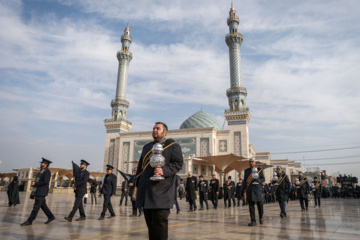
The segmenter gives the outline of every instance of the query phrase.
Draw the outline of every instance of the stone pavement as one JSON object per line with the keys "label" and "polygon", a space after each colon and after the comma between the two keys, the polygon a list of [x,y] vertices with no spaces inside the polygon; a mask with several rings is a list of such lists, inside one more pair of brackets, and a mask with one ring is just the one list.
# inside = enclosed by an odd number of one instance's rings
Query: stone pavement
{"label": "stone pavement", "polygon": [[[223,200],[219,201],[219,208],[215,211],[210,206],[210,210],[187,212],[188,206],[183,198],[180,202],[181,213],[177,214],[173,209],[169,218],[169,239],[177,240],[202,239],[324,239],[360,239],[360,199],[322,199],[322,207],[315,209],[311,201],[308,212],[300,212],[299,201],[289,202],[287,209],[287,219],[281,219],[279,215],[280,211],[276,203],[264,205],[264,224],[252,227],[248,227],[249,218],[248,207],[223,208]],[[127,206],[119,206],[119,197],[115,197],[112,201],[117,216],[112,219],[98,220],[102,207],[102,199],[98,199],[98,205],[91,205],[90,198],[85,208],[87,216],[87,221],[67,223],[63,218],[71,211],[74,198],[74,194],[50,194],[47,198],[47,202],[57,219],[48,225],[43,224],[47,219],[41,210],[31,226],[22,227],[18,225],[27,219],[32,209],[34,201],[29,198],[29,193],[20,193],[21,204],[14,207],[7,207],[7,192],[0,192],[0,239],[35,239],[39,240],[64,239],[147,239],[147,228],[143,217],[128,217],[131,212],[130,201]],[[77,212],[75,219],[79,216]]]}

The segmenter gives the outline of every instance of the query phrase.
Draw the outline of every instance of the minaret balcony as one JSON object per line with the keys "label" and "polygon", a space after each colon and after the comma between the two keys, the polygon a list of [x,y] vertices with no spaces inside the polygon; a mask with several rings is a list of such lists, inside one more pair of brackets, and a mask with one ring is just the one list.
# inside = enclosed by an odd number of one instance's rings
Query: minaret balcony
{"label": "minaret balcony", "polygon": [[129,103],[128,101],[121,99],[116,99],[111,101],[111,106],[112,108],[117,107],[123,107],[128,108],[130,104]]}
{"label": "minaret balcony", "polygon": [[132,41],[132,37],[130,35],[126,36],[128,35],[124,35],[122,36],[121,37],[121,43],[123,40],[127,40],[131,42]]}
{"label": "minaret balcony", "polygon": [[247,92],[246,88],[240,87],[235,87],[227,89],[226,94],[228,95],[226,96],[237,94],[242,94],[246,96],[247,96]]}
{"label": "minaret balcony", "polygon": [[241,22],[239,21],[239,17],[237,16],[233,17],[228,17],[227,20],[227,25],[231,25],[229,24],[233,21],[239,22],[237,23]]}
{"label": "minaret balcony", "polygon": [[226,43],[228,46],[235,43],[240,44],[243,42],[243,35],[241,33],[235,32],[236,33],[227,34],[225,38]]}
{"label": "minaret balcony", "polygon": [[129,121],[124,118],[120,118],[116,120],[112,119],[104,119],[104,123],[105,127],[107,125],[118,124],[120,122],[124,123],[123,124],[132,126],[132,122]]}
{"label": "minaret balcony", "polygon": [[122,60],[126,60],[131,61],[133,56],[133,54],[129,51],[126,52],[122,51],[118,51],[117,53],[117,57],[119,61]]}

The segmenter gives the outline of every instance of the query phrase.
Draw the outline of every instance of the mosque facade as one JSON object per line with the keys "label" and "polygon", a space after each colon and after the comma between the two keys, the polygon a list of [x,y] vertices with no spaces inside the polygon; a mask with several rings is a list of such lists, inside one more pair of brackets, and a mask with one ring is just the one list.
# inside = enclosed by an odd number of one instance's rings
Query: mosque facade
{"label": "mosque facade", "polygon": [[[240,49],[244,36],[238,30],[240,21],[232,4],[227,21],[229,32],[225,37],[225,41],[229,49],[230,85],[226,92],[228,99],[229,108],[223,112],[229,129],[224,130],[222,125],[216,118],[202,110],[193,114],[182,123],[179,129],[173,129],[168,131],[167,137],[172,138],[181,146],[184,158],[184,164],[179,174],[183,179],[190,170],[196,176],[203,175],[208,180],[214,172],[222,176],[232,176],[235,182],[244,172],[237,172],[234,168],[226,172],[217,169],[216,165],[200,158],[210,156],[218,156],[221,162],[221,156],[232,154],[246,159],[252,158],[264,164],[271,165],[272,161],[270,153],[257,153],[249,141],[249,131],[248,126],[251,120],[250,111],[246,104],[247,90],[243,85],[241,71],[241,53]],[[128,24],[121,39],[122,48],[117,54],[119,65],[115,99],[111,101],[112,115],[111,119],[105,119],[104,124],[106,131],[104,162],[104,171],[107,163],[124,172],[131,173],[133,167],[137,166],[136,162],[140,157],[143,146],[152,140],[152,131],[136,132],[131,132],[132,124],[126,118],[128,109],[130,105],[126,98],[128,71],[133,56],[129,49],[132,41]],[[296,175],[301,168],[300,163],[281,161],[282,166],[288,174]],[[264,170],[266,182],[270,181],[275,165]],[[118,182],[122,181],[118,176]]]}

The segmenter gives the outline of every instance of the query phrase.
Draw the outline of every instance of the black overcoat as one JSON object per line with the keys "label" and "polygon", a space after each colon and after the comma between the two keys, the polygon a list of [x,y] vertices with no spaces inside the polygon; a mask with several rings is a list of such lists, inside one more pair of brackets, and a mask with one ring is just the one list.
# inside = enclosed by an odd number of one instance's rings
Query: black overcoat
{"label": "black overcoat", "polygon": [[[276,191],[275,193],[276,197],[276,199],[278,202],[282,202],[287,201],[289,195],[291,190],[291,184],[289,180],[288,176],[285,176],[285,178],[279,185],[275,187]],[[281,176],[278,173],[278,178],[279,178],[286,174],[283,173]]]}
{"label": "black overcoat", "polygon": [[49,190],[49,186],[51,175],[51,173],[49,169],[47,168],[45,168],[45,170],[43,174],[42,173],[39,180],[36,184],[36,181],[34,186],[38,189],[36,189],[35,196],[44,196],[44,197],[48,195]]}
{"label": "black overcoat", "polygon": [[[255,180],[260,184],[253,184],[254,181],[251,182],[248,187],[247,181],[248,177],[252,174],[252,170],[251,168],[247,168],[244,173],[244,180],[242,186],[242,196],[244,193],[246,189],[246,195],[248,201],[258,202],[262,202],[264,201],[263,194],[263,190],[262,183],[265,182],[265,178],[263,172],[261,171],[259,174],[259,179]],[[258,171],[262,170],[261,169],[262,168],[258,168]]]}
{"label": "black overcoat", "polygon": [[[321,197],[322,186],[321,183],[315,191],[313,191],[314,197]],[[316,185],[318,182],[319,181],[314,181],[312,182],[316,187]]]}
{"label": "black overcoat", "polygon": [[208,200],[208,186],[209,188],[207,180],[200,181],[199,179],[198,187],[199,193],[201,188],[201,183],[204,182],[203,186],[204,198],[206,200]]}
{"label": "black overcoat", "polygon": [[104,176],[105,179],[103,183],[102,188],[100,192],[105,195],[115,195],[116,193],[117,182],[117,178],[116,175],[115,175],[111,173],[111,174],[108,175],[108,177]]}
{"label": "black overcoat", "polygon": [[151,150],[155,142],[150,142],[144,146],[137,168],[136,181],[137,192],[136,195],[136,207],[139,208],[143,207],[145,209],[168,209],[172,208],[175,200],[174,197],[176,173],[177,173],[182,169],[183,163],[183,157],[180,145],[176,143],[173,139],[167,139],[164,143],[164,150],[162,153],[165,159],[165,165],[162,167],[164,180],[158,181],[151,181],[150,179],[154,174],[154,168],[149,165],[144,164],[144,169],[143,166],[144,156]]}
{"label": "black overcoat", "polygon": [[20,204],[20,200],[19,195],[18,177],[16,176],[14,176],[13,180],[11,182],[8,186],[7,195],[8,193],[8,203],[12,205]]}
{"label": "black overcoat", "polygon": [[[310,189],[309,181],[307,181],[303,183],[300,187],[300,188],[297,189],[297,197],[300,198],[306,198],[307,200],[308,196],[308,191],[309,193]],[[305,179],[307,179],[303,177],[298,179],[300,180],[298,181],[302,182],[304,178]]]}
{"label": "black overcoat", "polygon": [[238,182],[235,189],[236,197],[236,198],[240,199],[241,197],[241,192],[242,186],[240,185],[243,185],[239,182]]}
{"label": "black overcoat", "polygon": [[82,171],[78,171],[75,175],[75,182],[74,184],[76,188],[76,193],[81,194],[86,194],[87,192],[87,184],[89,177],[89,173],[86,169]]}
{"label": "black overcoat", "polygon": [[196,191],[198,190],[197,179],[195,176],[190,177],[192,178],[188,177],[187,177],[185,189],[187,196],[186,196],[188,200],[196,200]]}

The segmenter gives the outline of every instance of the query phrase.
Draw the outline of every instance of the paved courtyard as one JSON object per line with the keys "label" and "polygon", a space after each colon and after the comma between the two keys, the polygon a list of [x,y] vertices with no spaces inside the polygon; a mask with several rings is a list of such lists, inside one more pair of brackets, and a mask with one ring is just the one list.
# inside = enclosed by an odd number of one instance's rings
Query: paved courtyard
{"label": "paved courtyard", "polygon": [[[219,208],[215,211],[210,206],[210,210],[187,212],[187,204],[183,198],[180,202],[181,213],[177,214],[172,210],[169,219],[169,239],[179,240],[200,239],[333,239],[360,239],[360,200],[354,199],[322,199],[322,207],[315,209],[312,201],[307,212],[300,212],[299,201],[290,202],[287,207],[288,218],[280,219],[278,203],[264,205],[264,224],[248,228],[249,216],[248,207],[223,208],[223,200],[219,201]],[[48,225],[43,224],[47,219],[41,210],[37,218],[31,226],[20,227],[20,223],[24,222],[30,214],[34,201],[29,198],[29,193],[20,193],[21,204],[14,207],[7,207],[7,197],[5,192],[0,192],[0,239],[42,239],[46,240],[57,239],[147,239],[147,228],[143,217],[128,217],[131,213],[130,201],[127,206],[119,206],[119,196],[112,199],[117,217],[112,219],[98,220],[102,207],[102,199],[99,200],[97,205],[91,205],[91,200],[85,207],[87,221],[67,223],[64,218],[71,210],[74,198],[74,194],[50,194],[47,198],[47,202],[57,219]]]}

